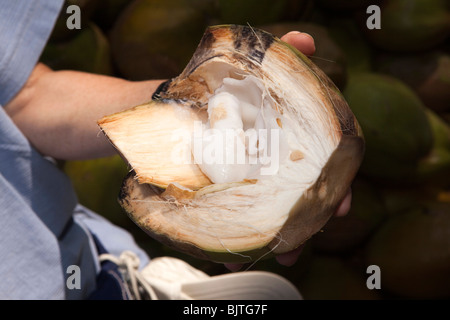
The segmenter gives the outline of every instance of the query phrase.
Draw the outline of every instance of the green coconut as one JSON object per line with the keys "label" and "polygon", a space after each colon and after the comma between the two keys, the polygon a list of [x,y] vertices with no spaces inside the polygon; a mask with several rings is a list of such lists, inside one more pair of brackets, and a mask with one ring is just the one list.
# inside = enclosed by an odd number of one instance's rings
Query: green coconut
{"label": "green coconut", "polygon": [[40,60],[55,70],[75,70],[108,75],[112,74],[111,52],[108,40],[101,30],[94,23],[90,23],[80,31],[75,37],[63,42],[53,43],[49,43],[44,50]]}
{"label": "green coconut", "polygon": [[100,28],[106,32],[112,28],[116,20],[120,16],[121,12],[132,2],[129,0],[103,0],[99,2],[95,11],[91,18]]}
{"label": "green coconut", "polygon": [[290,0],[281,0],[277,1],[265,0],[249,0],[245,1],[235,0],[219,0],[217,5],[218,9],[218,15],[220,23],[229,23],[256,26],[280,21]]}
{"label": "green coconut", "polygon": [[445,149],[450,151],[450,125],[439,115],[435,112],[431,110],[427,109],[426,111],[427,117],[430,123],[432,129],[433,139],[433,147],[436,148]]}
{"label": "green coconut", "polygon": [[288,20],[294,21],[310,14],[313,8],[313,0],[281,0],[277,1],[267,0],[248,0],[244,1],[234,0],[218,0],[216,2],[217,18],[219,23],[229,23],[245,25],[249,25],[255,27],[260,27],[263,25],[275,23]]}
{"label": "green coconut", "polygon": [[363,129],[366,141],[366,154],[361,169],[361,173],[374,179],[399,183],[408,183],[416,168],[418,161],[430,152],[433,142],[432,130],[426,114],[426,108],[414,92],[406,84],[395,78],[377,73],[359,73],[350,75],[344,94],[352,110],[358,119]]}
{"label": "green coconut", "polygon": [[318,233],[311,239],[315,250],[327,253],[348,253],[364,244],[367,239],[368,239],[387,216],[387,211],[383,203],[383,200],[377,189],[370,183],[358,177],[352,184],[352,203],[351,208],[348,214],[342,217],[332,217],[324,227],[322,231]]}
{"label": "green coconut", "polygon": [[427,107],[439,112],[450,111],[450,55],[440,51],[431,51],[431,52],[411,54],[384,54],[379,56],[377,60],[377,70],[395,76],[411,86]]}
{"label": "green coconut", "polygon": [[329,22],[329,35],[333,41],[337,44],[344,53],[346,58],[346,67],[349,72],[371,72],[373,68],[373,53],[370,45],[361,30],[353,19],[334,19]]}
{"label": "green coconut", "polygon": [[450,14],[447,0],[390,0],[388,1],[383,1],[380,7],[380,29],[370,29],[366,28],[366,24],[367,14],[362,14],[361,19],[362,27],[371,43],[382,49],[399,52],[423,51],[437,46],[445,41],[450,34]]}
{"label": "green coconut", "polygon": [[103,118],[98,121],[99,126],[133,170],[124,180],[119,201],[131,219],[152,237],[178,250],[196,257],[221,262],[250,262],[261,258],[288,252],[300,246],[323,227],[345,197],[362,160],[364,151],[364,140],[358,122],[340,92],[328,77],[305,56],[291,46],[267,32],[247,26],[225,25],[207,28],[192,58],[182,73],[161,86],[151,102]]}
{"label": "green coconut", "polygon": [[102,158],[93,160],[67,161],[64,165],[63,170],[68,175],[71,180],[78,197],[80,203],[90,209],[100,214],[116,224],[123,226],[128,225],[129,219],[124,219],[122,209],[117,202],[117,191],[120,187],[124,176],[128,173],[128,169],[126,165],[118,155],[112,157]]}
{"label": "green coconut", "polygon": [[432,202],[403,213],[392,216],[380,229],[371,240],[366,249],[366,263],[378,265],[381,270],[381,287],[388,292],[403,298],[427,299],[450,298],[450,239],[450,203],[438,202]]}
{"label": "green coconut", "polygon": [[[102,1],[96,0],[65,0],[58,17],[49,40],[50,43],[54,42],[67,41],[71,38],[75,37],[79,33],[89,24],[91,18],[98,6]],[[80,9],[79,13],[80,23],[80,29],[69,29],[67,26],[67,20],[75,13],[72,11],[67,12],[68,7],[72,5],[76,5]]]}
{"label": "green coconut", "polygon": [[110,33],[112,51],[115,64],[120,74],[129,79],[134,80],[161,79],[170,78],[179,74],[187,63],[195,50],[197,42],[201,36],[207,24],[208,12],[211,6],[211,1],[207,0],[190,1],[186,0],[168,0],[164,1],[154,0],[135,0],[124,10],[117,20]]}
{"label": "green coconut", "polygon": [[426,183],[430,185],[437,186],[446,187],[450,186],[450,127],[438,114],[427,108],[426,113],[432,129],[433,139],[433,145],[431,150],[428,155],[420,159],[417,166],[415,174],[416,174],[418,183]]}
{"label": "green coconut", "polygon": [[288,0],[286,5],[284,14],[281,21],[306,21],[311,18],[315,11],[315,0]]}
{"label": "green coconut", "polygon": [[369,290],[366,284],[366,280],[369,275],[355,268],[341,258],[333,256],[321,255],[315,254],[312,258],[308,269],[301,277],[297,283],[299,290],[302,294],[305,300],[376,300],[381,299],[381,295],[375,290]]}
{"label": "green coconut", "polygon": [[341,10],[343,11],[363,9],[367,8],[370,5],[379,5],[382,0],[361,0],[357,1],[351,0],[318,0],[318,3],[322,8],[330,10]]}

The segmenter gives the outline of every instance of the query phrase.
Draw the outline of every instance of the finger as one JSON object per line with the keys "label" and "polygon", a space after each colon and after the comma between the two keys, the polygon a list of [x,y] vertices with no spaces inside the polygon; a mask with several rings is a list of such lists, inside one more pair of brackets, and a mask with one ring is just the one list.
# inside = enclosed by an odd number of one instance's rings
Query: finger
{"label": "finger", "polygon": [[242,268],[243,264],[237,264],[229,263],[225,263],[224,266],[228,269],[233,272],[239,271]]}
{"label": "finger", "polygon": [[286,42],[293,46],[300,51],[306,55],[313,55],[315,51],[315,45],[313,37],[311,35],[297,31],[292,31],[281,37],[281,40]]}
{"label": "finger", "polygon": [[277,256],[276,259],[277,260],[279,264],[286,266],[290,266],[294,265],[297,260],[303,249],[303,245],[301,245],[301,246],[287,253],[283,254]]}
{"label": "finger", "polygon": [[352,197],[352,192],[350,188],[346,196],[341,203],[335,213],[335,216],[339,217],[344,216],[348,213],[351,207]]}

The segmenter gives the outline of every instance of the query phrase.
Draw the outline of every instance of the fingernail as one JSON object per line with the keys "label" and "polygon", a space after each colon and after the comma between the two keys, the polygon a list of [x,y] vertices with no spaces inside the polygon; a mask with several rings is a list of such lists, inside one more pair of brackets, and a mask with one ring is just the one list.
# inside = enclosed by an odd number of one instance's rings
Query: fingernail
{"label": "fingernail", "polygon": [[296,36],[302,33],[303,32],[297,31],[291,31],[287,33],[283,36],[285,37]]}
{"label": "fingernail", "polygon": [[311,34],[305,32],[301,32],[302,34],[312,39],[315,39],[311,36],[313,35],[309,35]]}

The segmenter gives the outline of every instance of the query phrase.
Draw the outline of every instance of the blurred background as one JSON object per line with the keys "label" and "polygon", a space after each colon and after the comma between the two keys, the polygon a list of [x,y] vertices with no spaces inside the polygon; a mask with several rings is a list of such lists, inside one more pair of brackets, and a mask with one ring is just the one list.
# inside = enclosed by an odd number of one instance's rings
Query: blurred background
{"label": "blurred background", "polygon": [[[163,79],[177,76],[190,59],[207,25],[235,23],[259,27],[280,37],[291,29],[306,32],[314,36],[317,51],[311,58],[339,87],[362,126],[367,141],[365,160],[353,184],[353,201],[350,213],[344,217],[331,219],[321,232],[308,241],[298,262],[293,267],[284,267],[271,260],[260,261],[243,269],[273,271],[289,279],[298,286],[305,299],[441,299],[450,297],[450,4],[448,0],[245,0],[67,0],[41,60],[54,69],[70,69],[110,75],[132,80]],[[68,162],[60,164],[73,181],[81,203],[133,233],[138,243],[153,256],[169,255],[181,258],[211,275],[229,272],[223,265],[194,259],[173,251],[153,240],[131,222],[116,202],[121,183],[128,170],[119,156],[97,160]],[[66,26],[66,7],[76,3],[81,9],[81,30],[69,30]],[[369,290],[366,285],[369,265],[378,265],[381,271],[381,290]],[[372,13],[366,13],[367,6],[374,4],[381,8],[380,29],[368,30],[366,23]]]}

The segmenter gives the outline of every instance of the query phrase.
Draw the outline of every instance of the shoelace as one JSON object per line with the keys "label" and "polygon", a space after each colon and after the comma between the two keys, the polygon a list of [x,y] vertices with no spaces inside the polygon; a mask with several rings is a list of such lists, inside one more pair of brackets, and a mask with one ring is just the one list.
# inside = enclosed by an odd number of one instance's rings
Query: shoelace
{"label": "shoelace", "polygon": [[99,256],[100,262],[108,260],[116,264],[121,272],[123,277],[127,284],[133,299],[136,300],[141,300],[147,298],[154,300],[158,299],[157,295],[153,289],[139,272],[138,268],[140,263],[139,257],[134,253],[130,251],[123,251],[119,257],[109,254],[103,254]]}

